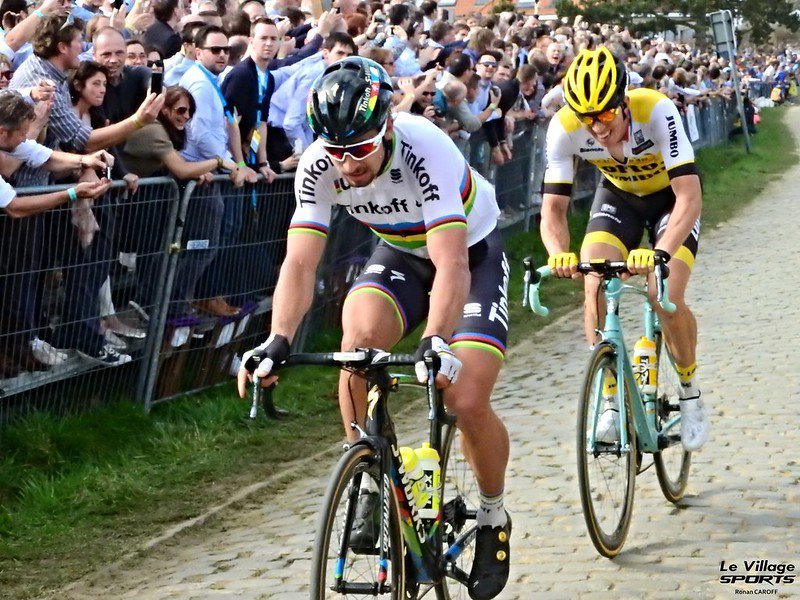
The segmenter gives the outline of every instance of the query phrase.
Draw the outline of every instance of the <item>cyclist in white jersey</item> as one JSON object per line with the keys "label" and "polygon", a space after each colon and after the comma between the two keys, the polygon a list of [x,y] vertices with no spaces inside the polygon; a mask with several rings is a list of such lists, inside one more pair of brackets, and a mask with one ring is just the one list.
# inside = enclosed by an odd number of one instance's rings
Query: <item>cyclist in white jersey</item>
{"label": "cyclist in white jersey", "polygon": [[[481,495],[475,556],[468,584],[473,599],[493,599],[505,586],[509,571],[511,522],[502,504],[509,445],[507,430],[490,406],[490,396],[504,358],[508,324],[507,290],[509,269],[496,223],[499,212],[491,185],[469,166],[448,136],[425,119],[407,114],[390,116],[392,86],[388,75],[376,62],[360,57],[352,57],[333,63],[313,85],[308,100],[309,123],[319,137],[302,156],[295,177],[296,210],[291,220],[287,252],[275,291],[270,335],[266,342],[244,355],[238,381],[241,396],[254,372],[265,386],[275,381],[270,370],[289,356],[291,342],[313,299],[316,271],[324,251],[333,206],[340,205],[382,239],[346,297],[342,313],[343,352],[358,347],[390,348],[427,319],[417,353],[417,374],[422,382],[426,377],[422,355],[431,348],[442,358],[436,385],[444,388],[447,408],[457,415],[465,453],[475,474]],[[354,442],[360,435],[349,425],[355,420],[363,425],[366,409],[366,386],[354,383],[352,373],[341,372],[338,400],[347,437]],[[360,495],[350,546],[372,548],[377,540],[374,516],[379,507],[375,490],[363,489]]]}

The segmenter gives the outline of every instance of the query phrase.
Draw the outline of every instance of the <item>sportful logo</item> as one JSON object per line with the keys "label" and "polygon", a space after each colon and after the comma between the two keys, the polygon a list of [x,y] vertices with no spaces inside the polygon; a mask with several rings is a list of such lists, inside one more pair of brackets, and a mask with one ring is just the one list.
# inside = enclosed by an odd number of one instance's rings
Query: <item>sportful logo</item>
{"label": "sportful logo", "polygon": [[401,169],[397,168],[390,170],[390,176],[392,183],[393,183],[397,184],[402,182],[402,173]]}
{"label": "sportful logo", "polygon": [[679,155],[678,145],[678,139],[677,126],[675,120],[673,116],[668,116],[666,120],[669,132],[669,151],[670,157],[675,158]]}
{"label": "sportful logo", "polygon": [[463,317],[467,318],[472,317],[480,317],[482,313],[482,307],[480,303],[468,303],[464,305],[463,313]]}
{"label": "sportful logo", "polygon": [[343,192],[351,188],[350,184],[346,182],[343,178],[338,178],[340,179],[334,180],[334,187],[337,195]]}
{"label": "sportful logo", "polygon": [[[426,159],[420,158],[411,150],[411,145],[401,140],[401,154],[405,161],[409,166],[421,189],[422,198],[423,202],[434,201],[441,199],[438,193],[438,186],[431,183],[431,178],[427,170],[423,165]],[[416,200],[417,207],[421,207],[423,204]]]}

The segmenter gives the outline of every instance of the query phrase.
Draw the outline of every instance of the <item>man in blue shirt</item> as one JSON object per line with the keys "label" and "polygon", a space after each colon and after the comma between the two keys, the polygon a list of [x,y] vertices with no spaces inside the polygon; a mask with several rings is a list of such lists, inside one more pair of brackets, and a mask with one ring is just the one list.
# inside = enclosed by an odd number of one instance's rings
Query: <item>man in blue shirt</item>
{"label": "man in blue shirt", "polygon": [[[234,176],[234,185],[240,186],[245,182],[254,183],[257,179],[256,173],[244,165],[239,128],[233,115],[225,102],[217,77],[227,67],[229,52],[228,35],[217,26],[207,26],[195,34],[196,61],[181,78],[180,85],[191,93],[195,101],[197,109],[187,128],[187,142],[181,153],[186,160],[229,159],[240,165]],[[188,292],[186,300],[201,298],[194,304],[198,309],[213,315],[223,317],[236,315],[240,310],[228,304],[223,295],[229,291],[229,276],[221,265],[211,265],[221,247],[230,245],[237,238],[242,219],[242,202],[238,194],[222,198],[219,186],[214,186],[211,192],[194,199],[191,203],[186,225],[186,239],[202,241],[204,248],[190,251],[181,270],[181,277],[188,278],[188,282],[178,282]],[[206,270],[205,278],[199,287],[195,285]]]}
{"label": "man in blue shirt", "polygon": [[304,149],[313,142],[313,133],[309,126],[304,103],[297,99],[306,98],[313,82],[331,63],[357,53],[357,48],[352,38],[344,33],[332,32],[323,43],[322,52],[318,55],[303,61],[302,66],[273,94],[270,121],[272,125],[282,127],[293,145],[299,141]]}

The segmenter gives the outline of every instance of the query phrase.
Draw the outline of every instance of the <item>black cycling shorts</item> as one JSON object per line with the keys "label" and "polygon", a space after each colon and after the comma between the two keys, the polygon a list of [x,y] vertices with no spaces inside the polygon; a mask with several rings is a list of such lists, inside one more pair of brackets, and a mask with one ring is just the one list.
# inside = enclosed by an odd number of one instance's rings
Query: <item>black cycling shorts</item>
{"label": "black cycling shorts", "polygon": [[[504,252],[502,236],[495,230],[485,238],[468,249],[471,277],[471,287],[459,322],[449,343],[452,348],[478,348],[489,352],[500,358],[504,358],[508,329],[508,308],[507,291],[510,272],[508,260]],[[376,249],[349,291],[347,297],[361,293],[377,294],[387,299],[393,304],[404,335],[408,334],[427,318],[429,309],[429,296],[435,273],[433,263],[428,259],[421,258],[382,243]]]}
{"label": "black cycling shorts", "polygon": [[[651,245],[655,245],[664,233],[676,200],[673,190],[670,186],[656,193],[640,197],[620,190],[604,180],[596,191],[583,243],[584,248],[588,244],[602,242],[619,248],[625,259],[631,250],[640,247],[644,231],[648,232]],[[686,263],[691,270],[697,255],[701,220],[698,219],[690,234],[673,257]]]}

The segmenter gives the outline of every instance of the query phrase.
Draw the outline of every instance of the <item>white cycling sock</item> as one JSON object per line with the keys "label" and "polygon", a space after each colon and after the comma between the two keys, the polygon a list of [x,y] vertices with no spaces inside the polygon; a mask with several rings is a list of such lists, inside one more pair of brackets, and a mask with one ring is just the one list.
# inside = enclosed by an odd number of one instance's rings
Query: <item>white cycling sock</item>
{"label": "white cycling sock", "polygon": [[507,521],[507,515],[504,508],[503,499],[503,493],[493,496],[487,496],[481,492],[479,493],[480,503],[476,518],[476,523],[478,527],[486,526],[495,527],[501,527],[505,525]]}
{"label": "white cycling sock", "polygon": [[684,400],[688,399],[697,398],[700,396],[700,390],[696,383],[696,379],[692,378],[691,380],[679,386],[678,393],[680,399]]}

